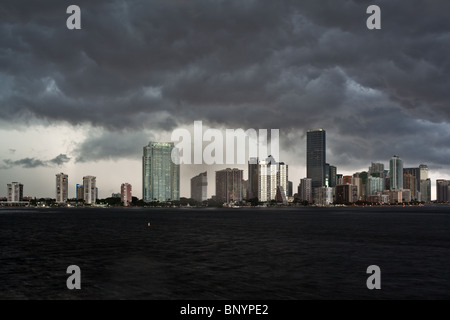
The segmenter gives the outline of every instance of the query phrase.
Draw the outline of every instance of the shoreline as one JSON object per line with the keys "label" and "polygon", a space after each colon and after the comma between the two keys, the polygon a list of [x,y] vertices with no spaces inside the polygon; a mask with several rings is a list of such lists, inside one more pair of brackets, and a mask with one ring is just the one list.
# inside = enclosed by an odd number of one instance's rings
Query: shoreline
{"label": "shoreline", "polygon": [[0,206],[0,210],[72,210],[76,209],[97,210],[101,209],[108,210],[131,210],[135,211],[140,210],[211,210],[279,210],[306,209],[343,209],[356,208],[360,209],[373,208],[427,208],[450,208],[450,204],[426,204],[422,205],[367,205],[363,206],[359,205],[347,205],[325,206],[274,206],[266,207],[262,206],[254,207],[249,206],[235,207],[115,207],[93,206],[63,207],[65,206],[46,207],[38,206],[34,207],[26,206]]}

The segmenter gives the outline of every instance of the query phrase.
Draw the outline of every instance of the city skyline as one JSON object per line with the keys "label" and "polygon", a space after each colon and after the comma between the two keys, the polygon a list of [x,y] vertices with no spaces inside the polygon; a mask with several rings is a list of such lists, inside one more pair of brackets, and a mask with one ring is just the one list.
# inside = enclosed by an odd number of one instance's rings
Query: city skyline
{"label": "city skyline", "polygon": [[[442,182],[448,180],[441,178],[436,180],[435,198],[432,196],[431,179],[429,179],[429,169],[427,165],[421,164],[415,168],[404,168],[402,159],[395,154],[389,161],[389,170],[384,170],[384,164],[372,162],[367,171],[355,172],[350,175],[338,174],[337,168],[326,163],[323,168],[327,173],[323,172],[320,187],[313,187],[313,179],[306,177],[301,179],[298,188],[297,200],[320,203],[332,203],[332,196],[335,192],[335,200],[341,203],[358,201],[362,199],[372,199],[379,194],[389,192],[389,197],[401,196],[403,190],[403,202],[409,202],[415,200],[427,202],[448,198],[443,195]],[[248,175],[244,175],[244,170],[227,168],[215,172],[216,187],[211,197],[208,196],[208,171],[202,172],[190,179],[191,185],[189,191],[191,196],[186,198],[196,199],[200,202],[213,198],[226,203],[252,199],[251,194],[252,186],[250,182],[256,173],[258,196],[260,202],[269,202],[273,200],[287,202],[289,189],[292,197],[293,182],[289,181],[288,166],[283,162],[278,162],[270,156],[261,161],[256,158],[250,158],[248,162]],[[143,195],[146,189],[155,189],[146,199],[143,197],[144,202],[175,200],[180,200],[180,170],[178,150],[173,142],[150,142],[144,149],[142,160]],[[95,176],[83,176],[83,185],[76,184],[74,198],[69,197],[69,191],[68,175],[61,172],[56,174],[55,197],[56,203],[64,203],[69,199],[82,199],[88,204],[93,204],[99,199]],[[315,156],[321,158],[324,164],[326,157],[326,140],[325,129],[307,130],[308,134],[319,135],[319,143],[308,140],[306,148],[312,150]],[[7,201],[18,202],[24,198],[34,198],[23,194],[23,184],[18,182],[7,184],[8,194]],[[131,201],[131,184],[122,182],[119,193],[112,193],[112,197],[118,196],[126,207]],[[334,192],[330,185],[330,178],[334,173],[336,177],[336,187]],[[342,196],[343,189],[347,184],[348,196]],[[307,152],[306,162],[310,161],[311,153]],[[309,190],[310,195],[306,196],[304,190]],[[153,192],[165,194],[155,196]],[[385,181],[386,173],[390,179]],[[407,182],[404,188],[404,178]],[[304,182],[309,184],[306,188]],[[317,135],[312,140],[317,140]]]}
{"label": "city skyline", "polygon": [[[210,128],[250,128],[280,129],[281,159],[289,164],[289,178],[295,185],[306,176],[306,129],[325,128],[328,134],[327,162],[345,175],[364,170],[373,162],[383,162],[388,168],[390,156],[397,154],[404,160],[404,167],[415,167],[422,163],[428,165],[432,182],[432,198],[436,195],[436,180],[450,177],[449,159],[450,120],[448,87],[450,76],[448,60],[450,49],[445,45],[450,25],[446,13],[450,8],[450,3],[438,0],[439,5],[429,6],[424,0],[413,0],[411,7],[427,8],[420,14],[392,1],[381,0],[377,3],[383,10],[383,26],[381,30],[368,30],[365,25],[367,4],[349,0],[344,7],[335,1],[239,1],[154,1],[132,0],[124,2],[96,1],[80,1],[83,29],[71,31],[65,26],[67,5],[59,1],[44,1],[38,4],[4,0],[2,4],[1,34],[0,109],[0,186],[18,180],[25,185],[25,195],[54,198],[54,176],[60,171],[68,174],[72,182],[81,183],[84,174],[96,174],[101,199],[118,192],[121,183],[127,181],[134,186],[141,186],[141,147],[151,141],[169,141],[174,128],[190,128],[197,119]],[[208,185],[214,185],[214,173],[228,166],[209,167],[192,165],[184,167],[181,173],[181,196],[188,197],[191,177],[208,170]],[[136,197],[142,198],[141,188],[135,188]],[[1,187],[0,197],[6,197],[6,187]],[[246,176],[248,166],[239,166]],[[69,198],[75,188],[69,184]],[[214,193],[209,187],[208,197]]]}

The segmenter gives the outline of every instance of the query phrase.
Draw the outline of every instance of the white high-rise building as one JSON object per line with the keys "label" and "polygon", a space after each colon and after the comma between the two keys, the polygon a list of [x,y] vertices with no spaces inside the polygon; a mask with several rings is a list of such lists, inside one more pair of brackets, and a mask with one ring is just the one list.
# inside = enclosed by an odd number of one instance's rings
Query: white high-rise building
{"label": "white high-rise building", "polygon": [[276,186],[274,191],[271,187],[273,183],[274,176],[276,180],[276,165],[269,162],[271,161],[263,160],[258,162],[258,198],[260,202],[267,202],[276,197]]}
{"label": "white high-rise building", "polygon": [[56,202],[59,203],[63,203],[67,202],[68,198],[68,175],[67,175],[63,173],[58,173],[60,174],[56,174]]}
{"label": "white high-rise building", "polygon": [[23,184],[22,184],[18,182],[12,182],[11,184],[7,184],[8,193],[8,197],[7,198],[8,202],[19,202],[23,200]]}
{"label": "white high-rise building", "polygon": [[283,163],[278,163],[278,169],[279,169],[277,173],[277,179],[276,184],[277,182],[277,187],[281,187],[284,192],[284,197],[288,198],[287,197],[287,192],[289,188],[288,173],[288,165],[282,162]]}
{"label": "white high-rise building", "polygon": [[282,162],[277,162],[271,155],[265,160],[259,161],[258,166],[258,198],[260,202],[268,202],[274,200],[276,200],[278,187],[281,193],[285,193],[281,196],[287,199],[286,192],[288,189],[288,165]]}
{"label": "white high-rise building", "polygon": [[92,176],[87,176],[83,177],[83,184],[84,200],[86,204],[95,204],[97,199],[96,196],[96,177]]}

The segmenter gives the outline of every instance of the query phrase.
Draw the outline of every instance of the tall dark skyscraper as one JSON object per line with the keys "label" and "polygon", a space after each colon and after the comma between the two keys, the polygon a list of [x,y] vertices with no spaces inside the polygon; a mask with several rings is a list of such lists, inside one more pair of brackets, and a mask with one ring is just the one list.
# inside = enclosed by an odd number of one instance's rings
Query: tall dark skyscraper
{"label": "tall dark skyscraper", "polygon": [[337,180],[337,167],[335,166],[330,165],[329,168],[329,187],[336,187],[338,181]]}
{"label": "tall dark skyscraper", "polygon": [[[420,194],[420,183],[421,179],[420,174],[420,168],[404,168],[403,170],[404,176],[407,175],[414,176],[416,180],[415,186],[416,188],[415,190],[411,190],[411,194],[413,198],[416,198],[418,194],[419,192]],[[404,188],[408,189],[408,187],[406,187]],[[411,187],[411,183],[410,185],[409,187]]]}
{"label": "tall dark skyscraper", "polygon": [[450,200],[450,181],[441,179],[436,181],[436,186],[437,202],[440,203],[448,203]]}
{"label": "tall dark skyscraper", "polygon": [[259,159],[257,158],[251,158],[249,162],[248,163],[248,187],[247,198],[248,200],[258,198],[258,165]]}
{"label": "tall dark skyscraper", "polygon": [[307,178],[312,179],[312,189],[313,189],[325,186],[326,156],[326,131],[322,129],[316,130],[309,130],[307,133]]}

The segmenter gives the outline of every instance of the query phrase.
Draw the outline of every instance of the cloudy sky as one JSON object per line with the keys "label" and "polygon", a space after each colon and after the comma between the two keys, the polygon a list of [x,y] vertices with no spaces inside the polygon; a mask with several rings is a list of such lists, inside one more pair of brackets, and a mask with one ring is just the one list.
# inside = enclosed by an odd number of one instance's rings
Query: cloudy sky
{"label": "cloudy sky", "polygon": [[[348,174],[367,169],[372,161],[387,162],[393,154],[399,155],[407,166],[429,165],[432,179],[450,177],[450,8],[449,0],[374,1],[340,0],[116,0],[76,1],[50,0],[34,1],[1,0],[0,8],[0,196],[6,196],[6,183],[19,181],[25,184],[25,196],[54,197],[56,172],[68,172],[71,188],[69,196],[74,197],[76,183],[80,183],[84,175],[96,175],[101,198],[119,191],[120,183],[131,182],[135,196],[141,197],[141,148],[151,140],[166,141],[175,128],[191,128],[198,119],[211,128],[280,129],[281,158],[290,165],[290,178],[296,186],[305,175],[305,131],[310,128],[327,129],[328,162],[337,166],[340,173]],[[382,12],[382,30],[368,30],[366,8],[372,4],[380,5]],[[218,167],[182,166],[182,177],[185,181],[205,169],[210,172],[209,195],[214,194],[214,172]],[[66,8],[72,4],[80,5],[82,30],[68,30]],[[183,182],[181,196],[189,196],[189,183]]]}

